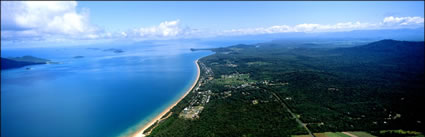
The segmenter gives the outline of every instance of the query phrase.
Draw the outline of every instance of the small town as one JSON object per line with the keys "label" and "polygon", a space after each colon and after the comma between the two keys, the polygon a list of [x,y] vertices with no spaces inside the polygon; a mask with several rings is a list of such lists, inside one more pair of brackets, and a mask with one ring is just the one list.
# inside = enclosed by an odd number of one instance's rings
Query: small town
{"label": "small town", "polygon": [[187,119],[194,119],[199,118],[199,114],[201,113],[204,108],[204,107],[210,100],[212,94],[211,90],[203,91],[200,90],[200,87],[207,82],[211,80],[213,80],[213,73],[211,69],[207,67],[203,63],[199,62],[200,67],[202,72],[205,72],[205,74],[200,76],[199,82],[198,83],[195,88],[191,91],[194,95],[190,100],[189,106],[185,107],[179,115],[179,117]]}

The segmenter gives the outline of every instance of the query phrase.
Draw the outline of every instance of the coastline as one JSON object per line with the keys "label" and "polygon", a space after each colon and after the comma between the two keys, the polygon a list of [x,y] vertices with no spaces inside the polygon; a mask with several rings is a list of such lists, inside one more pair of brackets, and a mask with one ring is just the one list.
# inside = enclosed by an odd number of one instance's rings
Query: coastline
{"label": "coastline", "polygon": [[168,107],[163,111],[151,120],[140,129],[134,134],[133,133],[132,137],[145,137],[146,135],[142,133],[158,121],[170,111],[175,106],[185,97],[189,94],[196,85],[197,84],[200,77],[200,68],[198,62],[199,59],[198,58],[195,62],[197,69],[197,74],[195,82],[192,85],[184,94],[183,96],[178,99],[178,100]]}

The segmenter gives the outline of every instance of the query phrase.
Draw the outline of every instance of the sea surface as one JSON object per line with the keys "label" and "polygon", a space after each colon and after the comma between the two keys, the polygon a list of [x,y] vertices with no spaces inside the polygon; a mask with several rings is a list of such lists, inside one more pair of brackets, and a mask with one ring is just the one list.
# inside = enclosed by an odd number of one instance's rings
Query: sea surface
{"label": "sea surface", "polygon": [[[138,43],[140,44],[117,45],[102,45],[59,47],[35,48],[1,48],[1,57],[12,57],[28,55],[52,60],[60,64],[34,65],[20,68],[1,71],[1,136],[9,137],[26,136],[59,137],[71,137],[124,136],[137,130],[151,118],[158,114],[165,108],[177,100],[189,88],[196,78],[196,69],[195,60],[214,53],[207,51],[199,51],[193,52],[188,49],[195,48],[212,47],[181,43]],[[112,48],[124,50],[121,54],[105,50]],[[83,58],[73,58],[76,56],[83,56]]]}

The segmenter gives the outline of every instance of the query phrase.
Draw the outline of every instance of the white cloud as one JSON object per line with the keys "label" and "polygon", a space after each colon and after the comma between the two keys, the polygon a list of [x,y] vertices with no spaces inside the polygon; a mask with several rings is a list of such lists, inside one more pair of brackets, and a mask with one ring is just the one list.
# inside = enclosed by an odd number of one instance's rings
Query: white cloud
{"label": "white cloud", "polygon": [[383,23],[388,24],[404,25],[408,25],[423,24],[424,22],[424,18],[422,17],[416,17],[418,16],[412,17],[396,17],[391,16],[384,18]]}
{"label": "white cloud", "polygon": [[378,23],[370,23],[352,22],[338,23],[331,25],[313,24],[309,24],[305,23],[292,26],[284,25],[280,25],[268,27],[253,28],[233,29],[229,30],[225,30],[218,35],[244,35],[267,34],[275,33],[298,32],[333,32],[346,31],[359,30],[382,29],[387,29],[408,28],[421,26],[422,28],[424,24],[424,17],[395,17],[391,16],[383,19],[383,21]]}
{"label": "white cloud", "polygon": [[121,32],[121,34],[123,37],[127,37],[127,33],[125,32]]}
{"label": "white cloud", "polygon": [[141,37],[171,37],[176,36],[182,32],[182,30],[179,25],[180,21],[179,20],[176,20],[172,21],[166,21],[161,23],[157,26],[145,28],[142,27],[142,28],[135,29],[132,31]]}
{"label": "white cloud", "polygon": [[292,29],[296,32],[321,32],[338,31],[347,31],[359,29],[370,29],[376,27],[376,24],[372,24],[356,22],[355,23],[351,22],[347,22],[343,23],[339,23],[332,25],[311,24],[301,24],[294,26],[294,29]]}
{"label": "white cloud", "polygon": [[332,25],[310,24],[300,24],[293,26],[284,25],[267,27],[265,28],[254,28],[238,29],[226,30],[220,35],[236,35],[255,34],[267,34],[276,33],[297,32],[320,32],[341,31],[346,31],[358,29],[367,29],[372,27],[376,27],[376,24],[371,24],[356,22],[355,23],[351,22],[348,22],[344,23],[339,23]]}
{"label": "white cloud", "polygon": [[191,37],[195,35],[196,34],[198,34],[203,33],[198,30],[189,28],[190,27],[184,27],[180,24],[180,20],[176,19],[178,20],[166,21],[162,22],[158,25],[156,26],[146,27],[142,27],[131,30],[126,32],[122,32],[120,33],[122,37],[126,37],[127,38],[140,40],[153,39],[174,39]]}
{"label": "white cloud", "polygon": [[18,36],[28,38],[45,39],[51,37],[56,37],[60,36],[72,38],[93,38],[97,33],[102,32],[97,27],[89,23],[89,15],[88,10],[85,10],[81,13],[77,13],[76,8],[78,2],[72,1],[61,1],[57,2],[53,1],[1,1],[2,39],[20,38]]}

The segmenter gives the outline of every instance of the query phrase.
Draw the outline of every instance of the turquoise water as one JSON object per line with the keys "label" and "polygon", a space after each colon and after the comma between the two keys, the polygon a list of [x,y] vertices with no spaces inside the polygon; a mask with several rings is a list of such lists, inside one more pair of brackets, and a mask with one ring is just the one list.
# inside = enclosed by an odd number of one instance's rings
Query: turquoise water
{"label": "turquoise water", "polygon": [[[20,136],[41,136],[46,137],[73,136],[120,136],[138,128],[163,109],[178,99],[189,88],[196,78],[196,69],[195,60],[213,53],[206,51],[190,52],[193,45],[151,44],[140,45],[134,44],[132,45],[87,46],[71,47],[12,49],[1,49],[2,57],[30,55],[59,62],[62,64],[33,65],[31,70],[21,68],[1,71],[1,135],[9,137]],[[102,51],[109,48],[117,48],[126,51],[122,53],[117,53]],[[76,60],[73,56],[85,56]]]}

